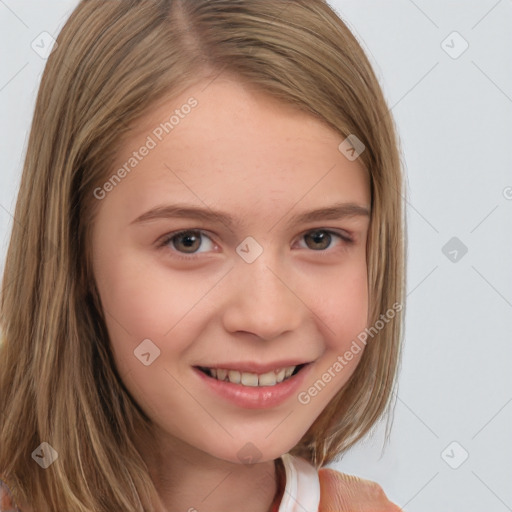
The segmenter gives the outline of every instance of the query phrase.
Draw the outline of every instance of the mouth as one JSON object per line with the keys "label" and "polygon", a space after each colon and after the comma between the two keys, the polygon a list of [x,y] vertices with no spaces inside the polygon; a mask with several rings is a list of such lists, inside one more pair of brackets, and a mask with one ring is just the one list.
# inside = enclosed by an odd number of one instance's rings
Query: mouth
{"label": "mouth", "polygon": [[229,369],[217,368],[212,368],[197,366],[196,368],[209,377],[218,381],[250,387],[261,387],[274,386],[292,378],[310,363],[305,363],[295,366],[291,366],[280,368],[261,374]]}

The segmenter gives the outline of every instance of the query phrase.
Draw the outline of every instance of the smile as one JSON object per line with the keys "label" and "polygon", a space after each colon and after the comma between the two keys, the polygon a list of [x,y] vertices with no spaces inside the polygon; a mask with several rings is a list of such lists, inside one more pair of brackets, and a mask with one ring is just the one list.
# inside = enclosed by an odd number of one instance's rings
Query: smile
{"label": "smile", "polygon": [[302,364],[297,366],[292,366],[281,368],[261,374],[228,369],[199,367],[200,370],[207,375],[217,380],[250,387],[269,386],[274,386],[288,379],[299,372],[306,364]]}

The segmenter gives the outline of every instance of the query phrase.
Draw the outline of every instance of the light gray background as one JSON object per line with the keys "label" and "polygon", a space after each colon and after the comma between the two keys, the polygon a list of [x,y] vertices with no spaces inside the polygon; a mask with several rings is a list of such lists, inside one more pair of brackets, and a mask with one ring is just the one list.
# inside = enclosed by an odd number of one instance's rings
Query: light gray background
{"label": "light gray background", "polygon": [[[330,0],[362,44],[372,62],[398,125],[407,177],[408,255],[408,296],[405,347],[391,440],[383,452],[384,423],[331,467],[380,482],[389,498],[408,512],[501,512],[512,510],[512,371],[512,242],[512,4],[511,0],[452,1],[416,0]],[[35,98],[45,61],[30,46],[43,31],[56,37],[77,1],[54,0],[50,3],[28,0],[0,0],[0,149],[2,160],[0,175],[0,271],[4,261]],[[455,236],[460,247],[449,245],[442,249]],[[459,243],[468,247],[463,256]],[[465,40],[470,45],[461,55]]]}

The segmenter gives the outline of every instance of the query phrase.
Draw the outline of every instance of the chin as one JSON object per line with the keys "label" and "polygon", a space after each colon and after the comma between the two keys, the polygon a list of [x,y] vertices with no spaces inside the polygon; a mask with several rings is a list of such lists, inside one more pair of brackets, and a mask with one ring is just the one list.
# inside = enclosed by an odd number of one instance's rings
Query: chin
{"label": "chin", "polygon": [[287,446],[263,446],[257,442],[245,441],[247,442],[241,442],[236,446],[230,450],[212,451],[208,453],[213,456],[224,461],[239,465],[246,465],[266,463],[277,459],[294,446],[290,446],[287,450]]}

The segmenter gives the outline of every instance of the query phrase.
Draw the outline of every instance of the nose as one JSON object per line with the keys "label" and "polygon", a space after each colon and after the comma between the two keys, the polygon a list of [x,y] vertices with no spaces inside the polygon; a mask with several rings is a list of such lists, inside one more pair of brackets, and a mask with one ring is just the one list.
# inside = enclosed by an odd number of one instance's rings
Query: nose
{"label": "nose", "polygon": [[223,302],[223,318],[224,328],[229,332],[247,332],[265,340],[269,340],[282,336],[285,332],[297,330],[306,309],[303,300],[294,291],[293,280],[290,272],[283,271],[276,263],[276,258],[266,257],[265,251],[260,257],[250,264],[239,260],[228,277],[229,281],[227,288],[223,288],[223,293],[227,293]]}

